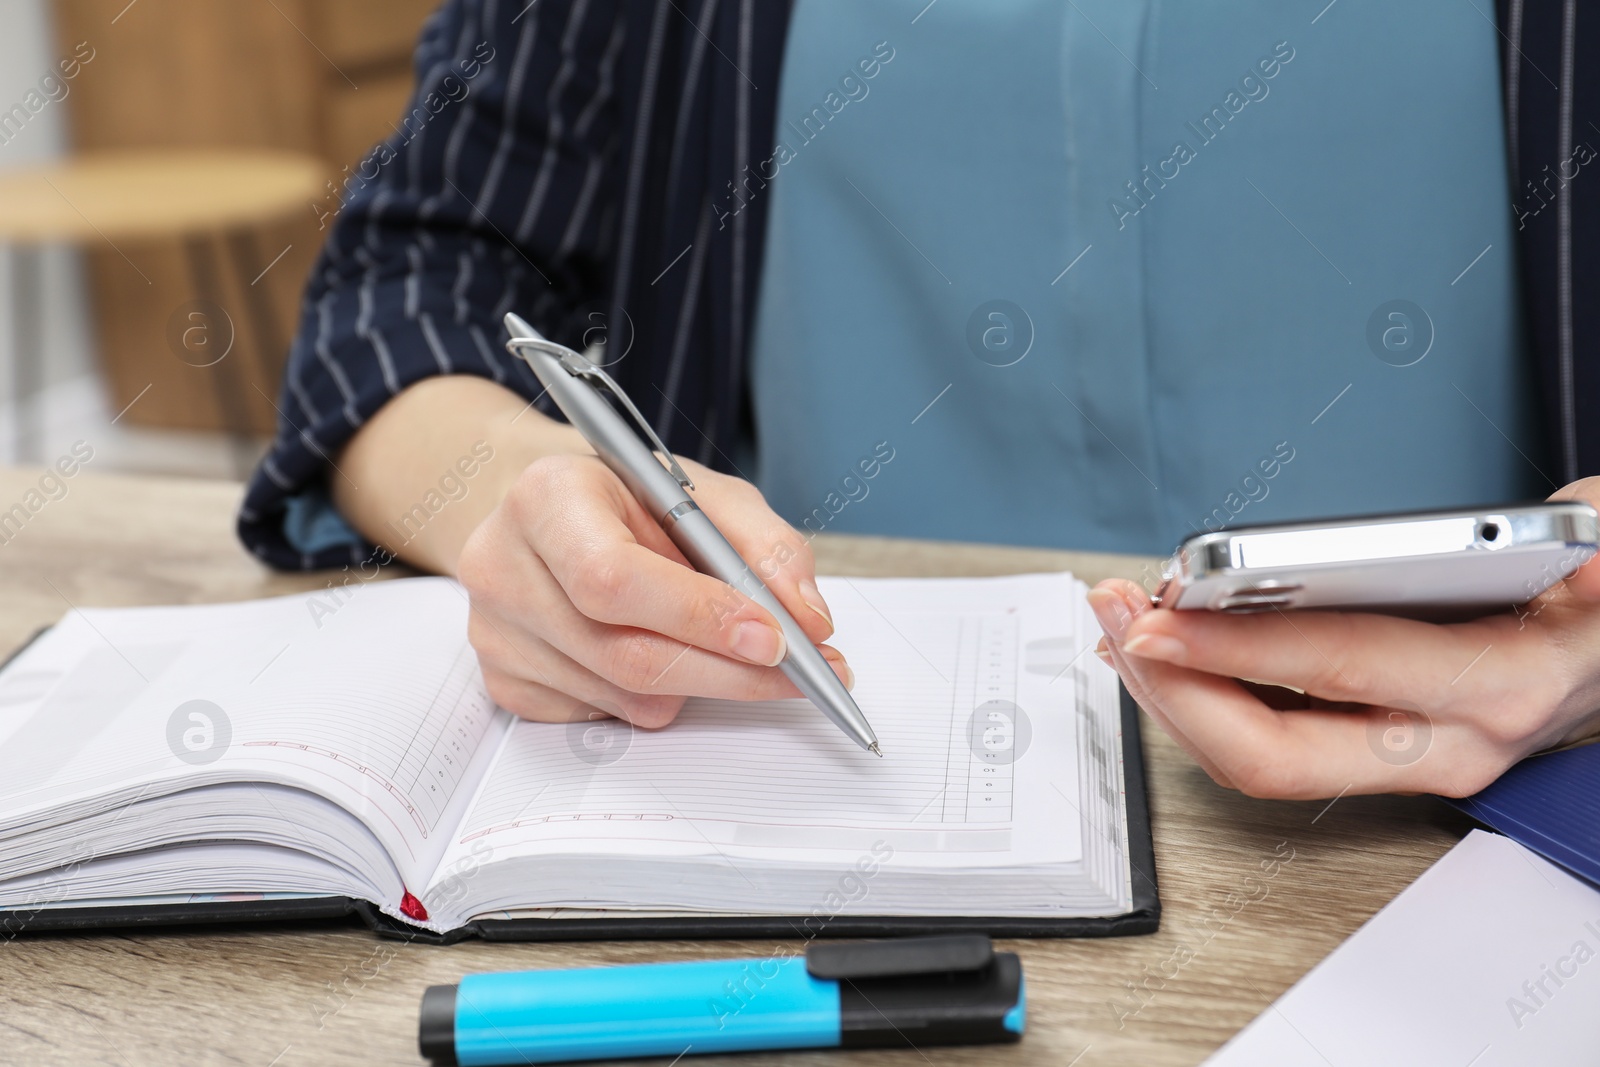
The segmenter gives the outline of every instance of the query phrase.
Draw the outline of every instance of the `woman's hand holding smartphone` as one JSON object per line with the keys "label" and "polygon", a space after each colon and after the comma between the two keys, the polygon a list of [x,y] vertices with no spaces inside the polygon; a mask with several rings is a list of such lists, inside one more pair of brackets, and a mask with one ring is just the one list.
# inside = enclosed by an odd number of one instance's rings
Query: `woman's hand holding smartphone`
{"label": "woman's hand holding smartphone", "polygon": [[[1548,511],[1578,538],[1519,560],[1515,537],[1500,548],[1476,547],[1484,563],[1400,556],[1304,562],[1283,583],[1302,587],[1294,596],[1199,600],[1202,607],[1259,609],[1244,615],[1221,610],[1157,610],[1149,593],[1129,581],[1102,582],[1089,596],[1106,635],[1099,651],[1119,672],[1134,697],[1219,783],[1254,796],[1303,799],[1373,792],[1431,792],[1461,797],[1479,791],[1525,755],[1600,732],[1600,563],[1594,563],[1594,506],[1600,503],[1600,477],[1573,483],[1549,499],[1564,506]],[[1163,606],[1184,608],[1184,591],[1201,588],[1198,570],[1183,581],[1181,560],[1163,594]],[[1225,559],[1236,570],[1249,570],[1252,563],[1291,564],[1291,558],[1247,551]],[[1341,603],[1353,590],[1364,593],[1357,610],[1284,610],[1300,603]],[[1401,614],[1435,615],[1440,611],[1493,611],[1463,622],[1428,622]]]}

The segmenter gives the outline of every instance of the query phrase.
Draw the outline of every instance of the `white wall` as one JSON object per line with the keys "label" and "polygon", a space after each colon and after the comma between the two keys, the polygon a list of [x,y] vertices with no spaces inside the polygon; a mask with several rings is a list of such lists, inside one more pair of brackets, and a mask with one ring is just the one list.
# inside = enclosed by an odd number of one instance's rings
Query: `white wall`
{"label": "white wall", "polygon": [[[48,248],[42,256],[44,298],[40,312],[43,331],[43,381],[47,389],[92,375],[95,367],[87,302],[79,253],[69,248]],[[48,0],[0,0],[0,110],[10,110],[58,63]],[[64,100],[47,104],[10,142],[0,144],[0,171],[58,158],[67,148],[67,113],[74,102],[70,93]],[[11,401],[13,378],[13,289],[11,256],[0,256],[0,399],[0,461],[12,458]]]}

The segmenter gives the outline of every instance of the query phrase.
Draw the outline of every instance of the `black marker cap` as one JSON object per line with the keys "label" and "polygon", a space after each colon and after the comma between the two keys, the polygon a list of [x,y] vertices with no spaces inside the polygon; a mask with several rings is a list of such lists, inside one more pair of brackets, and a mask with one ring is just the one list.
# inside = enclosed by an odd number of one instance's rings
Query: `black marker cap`
{"label": "black marker cap", "polygon": [[422,997],[419,1022],[419,1049],[422,1057],[437,1067],[457,1067],[455,1040],[455,1026],[457,986],[429,986]]}
{"label": "black marker cap", "polygon": [[1022,1037],[1023,973],[1017,954],[995,951],[989,938],[982,935],[955,935],[869,942],[812,944],[807,951],[807,967],[813,978],[838,980],[842,1047],[915,1047],[922,1044],[956,1044],[1014,1042]]}

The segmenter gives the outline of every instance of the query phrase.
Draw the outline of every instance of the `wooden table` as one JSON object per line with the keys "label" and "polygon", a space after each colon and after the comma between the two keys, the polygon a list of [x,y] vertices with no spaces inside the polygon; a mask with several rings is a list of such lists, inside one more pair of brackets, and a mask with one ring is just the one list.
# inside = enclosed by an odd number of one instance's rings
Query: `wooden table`
{"label": "wooden table", "polygon": [[[1466,829],[1460,817],[1430,798],[1344,798],[1330,804],[1260,802],[1218,788],[1147,719],[1145,737],[1163,915],[1161,933],[1140,938],[1009,942],[1023,957],[1029,984],[1028,1033],[1018,1046],[839,1054],[784,1054],[717,1060],[717,1064],[1047,1064],[1057,1067],[1194,1064],[1223,1043],[1450,847]],[[16,1064],[220,1064],[285,1067],[307,1064],[417,1064],[415,1011],[425,985],[454,982],[467,972],[768,953],[772,943],[610,943],[424,946],[378,940],[364,928],[332,923],[291,928],[182,930],[128,935],[24,936],[0,944],[0,1059]],[[236,600],[320,587],[327,577],[272,574],[247,557],[232,536],[235,484],[81,474],[68,482],[68,494],[33,512],[21,530],[0,526],[0,646],[11,648],[74,605],[128,605]],[[981,575],[1069,567],[1086,579],[1139,574],[1145,559],[823,535],[815,545],[824,572],[858,575]],[[39,471],[0,469],[0,516],[38,483]],[[1262,862],[1283,859],[1269,878]]]}

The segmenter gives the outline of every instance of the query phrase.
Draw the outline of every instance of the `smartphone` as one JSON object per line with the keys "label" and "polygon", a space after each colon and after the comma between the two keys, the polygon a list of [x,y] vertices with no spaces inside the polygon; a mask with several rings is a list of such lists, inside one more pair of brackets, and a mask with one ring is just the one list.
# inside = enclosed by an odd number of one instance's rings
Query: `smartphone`
{"label": "smartphone", "polygon": [[1256,526],[1200,534],[1185,540],[1165,567],[1156,601],[1161,608],[1242,613],[1306,608],[1349,609],[1429,619],[1467,618],[1524,605],[1567,577],[1595,555],[1600,539],[1600,517],[1587,503],[1542,503],[1474,509],[1404,513]]}

